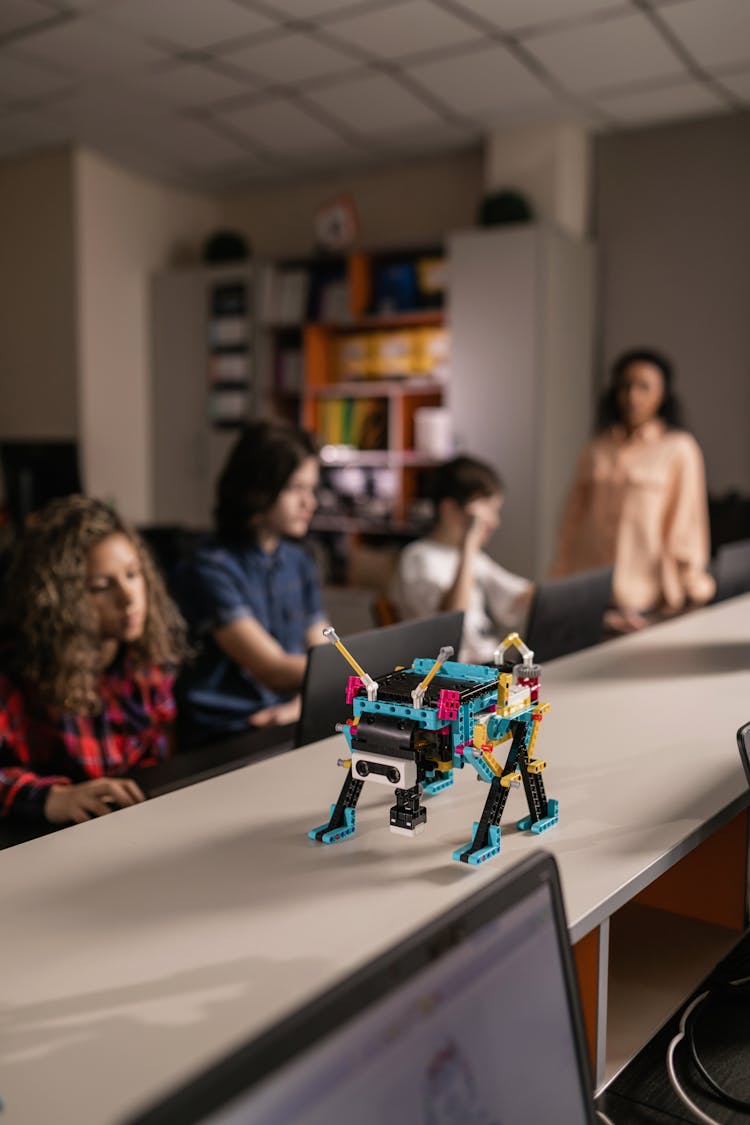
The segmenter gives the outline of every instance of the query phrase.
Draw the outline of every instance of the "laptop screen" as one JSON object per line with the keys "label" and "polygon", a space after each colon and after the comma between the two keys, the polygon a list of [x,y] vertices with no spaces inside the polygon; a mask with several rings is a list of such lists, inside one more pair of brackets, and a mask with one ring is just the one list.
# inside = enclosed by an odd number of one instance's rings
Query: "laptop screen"
{"label": "laptop screen", "polygon": [[[520,873],[528,879],[520,896],[510,886],[505,896],[480,895],[480,925],[473,898],[466,912],[454,911],[446,924],[436,924],[408,943],[400,962],[398,952],[380,959],[349,989],[349,1001],[362,1010],[347,1013],[347,984],[329,1006],[329,1033],[320,1035],[320,1023],[306,1049],[298,1053],[282,1035],[280,1049],[294,1052],[284,1064],[252,1083],[253,1064],[245,1072],[250,1085],[201,1119],[207,1125],[332,1125],[380,1125],[408,1121],[410,1125],[525,1125],[552,1120],[558,1125],[576,1125],[593,1120],[592,1097],[581,1024],[556,878],[527,878],[528,862]],[[554,870],[553,861],[544,855],[534,863]]]}

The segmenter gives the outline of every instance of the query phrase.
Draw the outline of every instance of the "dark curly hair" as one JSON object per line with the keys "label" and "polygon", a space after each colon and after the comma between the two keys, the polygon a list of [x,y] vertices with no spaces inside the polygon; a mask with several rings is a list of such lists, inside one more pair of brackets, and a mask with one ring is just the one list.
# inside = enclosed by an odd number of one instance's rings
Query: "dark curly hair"
{"label": "dark curly hair", "polygon": [[252,517],[268,512],[293,474],[308,458],[317,456],[317,448],[311,434],[285,423],[273,421],[256,421],[245,426],[231,452],[217,483],[217,500],[214,512],[217,535],[223,540],[241,542],[253,538]]}
{"label": "dark curly hair", "polygon": [[88,549],[114,534],[126,535],[137,551],[146,587],[147,612],[142,636],[127,647],[137,666],[178,665],[186,654],[185,626],[138,534],[113,509],[101,501],[75,495],[50,502],[24,531],[11,562],[6,582],[3,628],[9,669],[16,680],[33,689],[43,702],[61,710],[81,714],[96,714],[101,707],[96,690],[101,654],[97,613],[87,593],[86,569]]}
{"label": "dark curly hair", "polygon": [[622,353],[612,365],[610,383],[599,401],[597,430],[602,431],[621,421],[621,414],[618,399],[622,378],[627,368],[636,363],[647,363],[657,368],[662,375],[664,386],[664,394],[658,410],[658,415],[669,429],[685,429],[684,425],[681,404],[673,389],[675,374],[674,365],[664,354],[650,348],[637,348]]}

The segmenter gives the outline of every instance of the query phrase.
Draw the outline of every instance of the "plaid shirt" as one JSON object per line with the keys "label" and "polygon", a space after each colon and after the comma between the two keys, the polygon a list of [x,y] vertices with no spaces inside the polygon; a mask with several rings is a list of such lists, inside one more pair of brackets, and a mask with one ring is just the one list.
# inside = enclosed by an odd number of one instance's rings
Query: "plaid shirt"
{"label": "plaid shirt", "polygon": [[0,815],[44,820],[44,803],[52,784],[72,784],[106,776],[126,776],[134,766],[153,765],[171,753],[171,729],[175,716],[172,672],[156,667],[138,669],[132,660],[121,656],[98,680],[98,693],[103,707],[98,714],[90,716],[61,713],[39,703],[0,673]]}

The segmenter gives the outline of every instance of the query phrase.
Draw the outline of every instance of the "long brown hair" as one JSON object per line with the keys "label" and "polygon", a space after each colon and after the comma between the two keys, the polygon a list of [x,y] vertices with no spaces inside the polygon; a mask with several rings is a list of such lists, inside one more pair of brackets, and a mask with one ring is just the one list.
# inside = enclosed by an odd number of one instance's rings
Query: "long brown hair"
{"label": "long brown hair", "polygon": [[100,670],[101,649],[98,616],[86,589],[87,554],[90,548],[113,534],[125,534],[137,551],[146,587],[147,613],[142,636],[127,647],[137,667],[179,664],[186,652],[184,622],[169,596],[145,546],[136,532],[107,503],[77,495],[49,503],[25,530],[10,566],[5,591],[4,632],[9,643],[9,661],[13,676],[34,690],[44,702],[65,711],[88,715],[99,711],[96,683]]}

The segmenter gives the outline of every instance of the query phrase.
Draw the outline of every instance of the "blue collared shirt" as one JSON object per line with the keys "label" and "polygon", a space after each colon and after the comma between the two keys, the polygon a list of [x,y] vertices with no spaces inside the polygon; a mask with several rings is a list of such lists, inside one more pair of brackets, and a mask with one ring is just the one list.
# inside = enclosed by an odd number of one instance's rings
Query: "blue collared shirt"
{"label": "blue collared shirt", "polygon": [[211,738],[247,730],[249,715],[290,698],[262,685],[222,652],[213,638],[214,631],[233,621],[248,617],[257,621],[289,653],[305,653],[308,628],[324,618],[315,563],[303,545],[297,542],[284,540],[273,554],[267,554],[255,545],[229,546],[214,541],[201,548],[178,572],[177,597],[198,653],[181,674],[177,686],[180,740],[183,747],[209,742]]}

